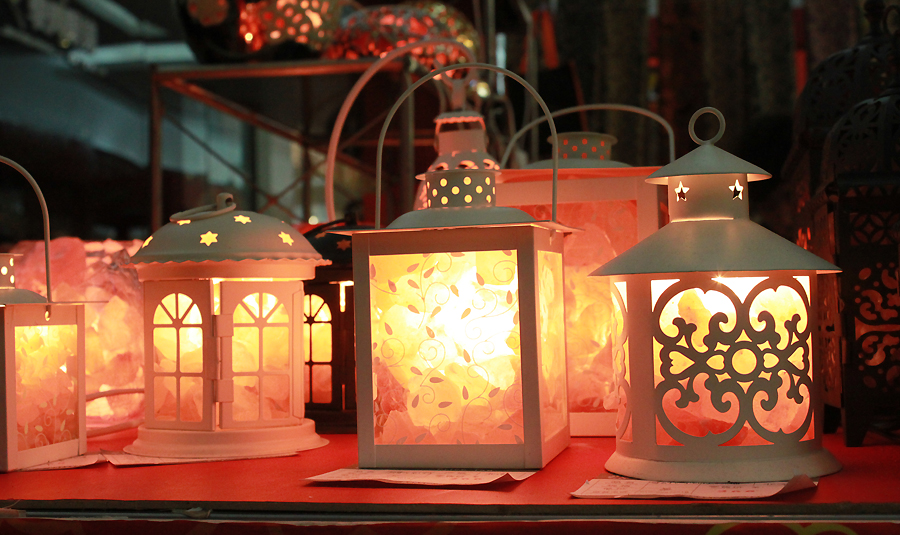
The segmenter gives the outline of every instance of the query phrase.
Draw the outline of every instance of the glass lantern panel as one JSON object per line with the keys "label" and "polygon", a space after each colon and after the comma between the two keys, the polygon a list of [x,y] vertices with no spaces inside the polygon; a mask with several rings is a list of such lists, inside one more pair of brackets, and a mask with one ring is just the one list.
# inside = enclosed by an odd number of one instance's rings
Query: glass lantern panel
{"label": "glass lantern panel", "polygon": [[283,323],[285,324],[289,322],[289,316],[287,312],[286,308],[283,304],[279,304],[279,305],[269,316],[268,323]]}
{"label": "glass lantern panel", "polygon": [[654,340],[655,387],[662,402],[662,413],[657,414],[657,443],[665,445],[683,445],[699,438],[725,446],[772,444],[788,433],[800,440],[811,424],[811,330],[809,325],[808,278],[805,286],[798,277],[718,277],[711,280],[678,281],[659,293],[656,309],[661,335]]}
{"label": "glass lantern panel", "polygon": [[180,371],[186,373],[201,373],[203,370],[203,354],[202,350],[203,340],[203,332],[202,328],[192,327],[182,327],[179,331],[180,359]]}
{"label": "glass lantern panel", "polygon": [[19,326],[15,327],[16,403],[16,414],[19,451],[65,442],[78,437],[77,392],[77,325],[56,325],[52,326]]}
{"label": "glass lantern panel", "polygon": [[158,376],[154,378],[154,389],[153,393],[154,399],[154,416],[155,420],[172,421],[176,420],[176,412],[177,408],[176,399],[176,381],[175,377],[169,376]]}
{"label": "glass lantern panel", "polygon": [[517,252],[513,250],[391,255],[377,255],[370,258],[370,302],[372,338],[375,444],[514,444],[522,442],[522,399]]}
{"label": "glass lantern panel", "polygon": [[234,401],[232,405],[233,417],[234,421],[255,421],[259,419],[259,405],[260,401],[259,382],[259,377],[255,376],[237,376],[233,378],[234,390]]}
{"label": "glass lantern panel", "polygon": [[173,373],[176,371],[177,355],[177,328],[157,327],[153,331],[154,355],[154,371],[164,373]]}
{"label": "glass lantern panel", "polygon": [[563,429],[567,423],[568,412],[566,390],[566,345],[563,282],[562,278],[563,262],[561,254],[547,251],[538,251],[539,297],[539,315],[541,358],[541,414],[543,437],[548,439]]}
{"label": "glass lantern panel", "polygon": [[331,365],[312,365],[312,375],[313,379],[311,387],[312,389],[312,401],[315,403],[331,403],[332,399],[332,369]]}
{"label": "glass lantern panel", "polygon": [[258,327],[239,327],[235,326],[233,331],[232,344],[232,370],[237,373],[254,372],[258,371],[259,367],[260,334]]}
{"label": "glass lantern panel", "polygon": [[[589,276],[595,269],[636,244],[638,235],[637,204],[635,200],[567,202],[558,205],[558,220],[584,230],[566,237],[564,248],[565,302],[568,390],[568,406],[570,411],[594,413],[616,410],[616,403],[612,357],[611,330],[613,313],[609,287],[598,278]],[[548,220],[552,217],[551,204],[516,206],[539,220]]]}
{"label": "glass lantern panel", "polygon": [[180,420],[187,422],[198,422],[202,421],[203,411],[203,380],[199,377],[180,377],[180,399],[181,403],[180,412]]}
{"label": "glass lantern panel", "polygon": [[290,341],[289,327],[263,327],[263,369],[266,371],[283,371],[289,369]]}
{"label": "glass lantern panel", "polygon": [[266,420],[281,419],[290,417],[290,383],[288,375],[279,374],[275,375],[267,375],[262,378],[263,413],[262,417]]}
{"label": "glass lantern panel", "polygon": [[325,323],[315,323],[310,326],[310,334],[312,358],[312,362],[332,362],[332,328],[331,324]]}

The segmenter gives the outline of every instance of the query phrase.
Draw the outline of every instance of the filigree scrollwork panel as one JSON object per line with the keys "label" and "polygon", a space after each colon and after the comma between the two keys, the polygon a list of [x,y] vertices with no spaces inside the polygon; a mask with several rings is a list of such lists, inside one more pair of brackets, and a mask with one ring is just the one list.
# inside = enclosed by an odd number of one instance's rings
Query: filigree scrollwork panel
{"label": "filigree scrollwork panel", "polygon": [[632,409],[629,402],[631,393],[628,342],[627,302],[624,282],[610,282],[610,289],[613,307],[611,335],[613,378],[617,405],[616,428],[616,435],[620,440],[631,441],[633,437],[631,424],[632,414]]}
{"label": "filigree scrollwork panel", "polygon": [[809,312],[809,276],[796,277],[780,275],[769,277],[726,277],[655,281],[653,313],[657,442],[664,445],[749,445],[782,443],[786,440],[802,441],[813,437],[811,394],[812,390],[812,333]]}

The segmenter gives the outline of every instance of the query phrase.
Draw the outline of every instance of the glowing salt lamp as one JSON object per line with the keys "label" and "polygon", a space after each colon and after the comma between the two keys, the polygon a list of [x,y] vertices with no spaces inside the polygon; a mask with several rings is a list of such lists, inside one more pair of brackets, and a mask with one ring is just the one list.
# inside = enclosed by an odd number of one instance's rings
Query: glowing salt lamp
{"label": "glowing salt lamp", "polygon": [[38,465],[79,455],[86,452],[84,365],[85,361],[84,322],[84,304],[54,303],[51,296],[49,260],[49,220],[43,195],[31,175],[18,164],[1,156],[0,162],[14,168],[28,180],[38,197],[43,214],[47,285],[47,299],[36,293],[15,287],[15,255],[0,254],[0,319],[4,328],[0,333],[5,353],[3,399],[5,404],[6,446],[0,456],[0,470],[9,471]]}
{"label": "glowing salt lamp", "polygon": [[[566,404],[565,331],[562,270],[564,234],[572,230],[550,221],[540,222],[518,209],[495,206],[497,169],[438,169],[424,173],[430,208],[406,213],[386,228],[353,233],[353,250],[357,339],[359,466],[373,468],[444,468],[539,469],[569,444]],[[381,148],[390,119],[410,92],[447,68],[434,71],[411,86],[389,113],[379,141],[376,192],[380,195]],[[498,67],[469,64],[465,65],[497,70],[524,84],[548,112],[539,97],[521,78]]]}
{"label": "glowing salt lamp", "polygon": [[[565,295],[567,346],[568,394],[570,429],[572,436],[615,436],[616,401],[612,351],[613,308],[608,283],[588,275],[599,265],[605,263],[659,229],[662,217],[657,187],[646,183],[645,178],[659,167],[632,167],[612,159],[612,146],[618,141],[613,135],[590,132],[559,133],[559,142],[554,147],[559,159],[559,221],[582,230],[567,237],[565,241]],[[497,189],[498,205],[518,207],[538,219],[546,218],[552,207],[545,201],[549,196],[552,160],[531,163],[525,169],[502,169],[502,180]],[[663,118],[647,110],[621,104],[589,104],[556,111],[554,116],[591,110],[623,111],[642,115],[658,122],[669,135],[670,158],[674,161],[674,139],[671,127]],[[517,139],[544,120],[537,119],[524,127],[513,136],[503,162],[508,158]]]}
{"label": "glowing salt lamp", "polygon": [[[803,473],[813,478],[840,470],[840,464],[821,446],[823,400],[820,367],[813,344],[817,318],[816,273],[835,272],[838,268],[752,222],[748,215],[748,182],[768,178],[770,174],[715,147],[724,132],[724,118],[712,107],[695,112],[688,129],[700,147],[649,176],[651,183],[667,185],[671,223],[592,273],[609,278],[617,322],[613,333],[615,370],[620,401],[615,452],[605,466],[609,471],[628,476],[669,481],[778,481]],[[694,134],[694,122],[703,112],[717,115],[721,126],[715,138],[703,142]]]}
{"label": "glowing salt lamp", "polygon": [[304,418],[303,280],[313,279],[316,266],[327,264],[300,233],[277,219],[253,212],[237,211],[231,194],[220,194],[214,204],[172,215],[169,223],[151,236],[131,259],[144,287],[146,418],[135,442],[125,450],[135,454],[170,457],[226,457],[286,454],[327,444],[316,434],[314,421]]}

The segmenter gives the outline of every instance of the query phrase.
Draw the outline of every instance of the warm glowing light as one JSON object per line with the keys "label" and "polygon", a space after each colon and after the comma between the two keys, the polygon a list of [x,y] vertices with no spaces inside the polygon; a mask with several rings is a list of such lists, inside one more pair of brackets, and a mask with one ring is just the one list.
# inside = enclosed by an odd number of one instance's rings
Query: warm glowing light
{"label": "warm glowing light", "polygon": [[743,199],[743,191],[744,189],[736,178],[734,186],[728,186],[732,193],[732,200],[736,199],[741,200]]}
{"label": "warm glowing light", "polygon": [[[370,273],[376,444],[514,444],[523,442],[521,363],[519,328],[517,252],[509,250],[372,256]],[[547,361],[551,376],[559,371],[552,358]],[[548,333],[548,347],[557,348],[557,340]],[[559,397],[552,397],[547,403],[558,403]],[[545,292],[561,290],[548,287]]]}
{"label": "warm glowing light", "polygon": [[207,231],[205,234],[201,235],[200,243],[210,246],[212,243],[216,243],[218,234],[210,231]]}
{"label": "warm glowing light", "polygon": [[73,325],[51,326],[15,326],[15,365],[16,419],[19,451],[65,442],[78,437],[77,401],[75,365],[77,352],[77,327]]}
{"label": "warm glowing light", "polygon": [[313,215],[308,218],[308,223],[312,225],[315,225],[319,223],[319,219],[317,216]]}
{"label": "warm glowing light", "polygon": [[352,287],[354,283],[351,279],[350,281],[340,281],[339,286],[339,308],[342,313],[346,311],[346,290],[348,287]]}
{"label": "warm glowing light", "polygon": [[234,220],[239,223],[244,224],[250,223],[251,221],[250,217],[243,215],[236,215],[238,216],[234,216]]}
{"label": "warm glowing light", "polygon": [[180,220],[176,223],[180,226],[187,225],[191,223],[191,220]]}
{"label": "warm glowing light", "polygon": [[[659,325],[663,337],[654,341],[655,382],[658,395],[662,395],[662,409],[668,421],[679,431],[694,437],[738,431],[725,445],[755,445],[772,443],[754,429],[751,420],[755,420],[766,432],[794,432],[806,425],[810,413],[811,357],[808,309],[808,277],[792,277],[776,282],[769,277],[714,277],[715,285],[705,290],[687,285],[677,280],[669,280],[654,289],[654,297],[660,301],[653,308],[659,310]],[[658,426],[657,439],[659,444],[680,444],[668,432]],[[741,408],[745,404],[752,405],[752,418],[742,421]]]}
{"label": "warm glowing light", "polygon": [[285,232],[281,232],[278,236],[283,242],[284,243],[290,246],[292,246],[294,242],[293,238],[290,235]]}
{"label": "warm glowing light", "polygon": [[679,181],[679,185],[675,190],[676,196],[676,200],[679,201],[686,200],[686,193],[692,188],[685,187],[681,181]]}
{"label": "warm glowing light", "polygon": [[145,247],[152,241],[153,237],[151,236],[150,236],[143,242],[142,247],[142,248]]}

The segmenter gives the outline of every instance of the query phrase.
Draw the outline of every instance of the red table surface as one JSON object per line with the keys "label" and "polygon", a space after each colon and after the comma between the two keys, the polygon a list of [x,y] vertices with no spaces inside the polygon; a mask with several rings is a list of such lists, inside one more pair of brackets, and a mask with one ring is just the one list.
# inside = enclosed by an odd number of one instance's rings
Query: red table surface
{"label": "red table surface", "polygon": [[[826,435],[825,446],[845,465],[841,473],[821,478],[818,488],[767,499],[740,501],[655,500],[586,500],[569,496],[586,480],[604,473],[603,465],[615,448],[611,438],[573,438],[571,446],[540,471],[523,482],[447,488],[361,483],[324,484],[305,481],[306,477],[353,465],[357,462],[356,435],[325,435],[330,445],[291,457],[189,464],[117,468],[107,463],[78,469],[0,474],[0,498],[7,507],[33,512],[76,511],[82,513],[120,511],[129,513],[197,508],[255,514],[343,515],[348,518],[370,518],[374,515],[415,515],[421,518],[463,515],[473,518],[497,515],[507,518],[576,518],[595,517],[632,519],[644,517],[676,519],[759,517],[765,515],[795,519],[856,518],[870,520],[900,519],[900,448],[881,440],[860,448],[845,448],[840,435]],[[133,431],[90,443],[92,449],[119,450],[136,436]]]}

